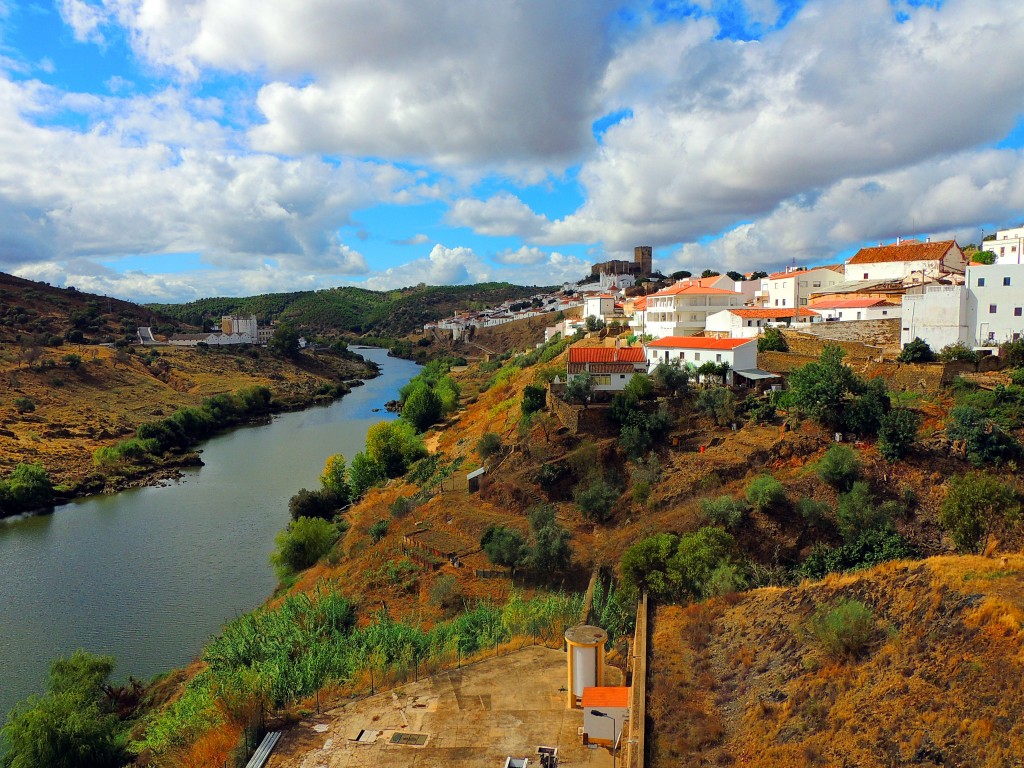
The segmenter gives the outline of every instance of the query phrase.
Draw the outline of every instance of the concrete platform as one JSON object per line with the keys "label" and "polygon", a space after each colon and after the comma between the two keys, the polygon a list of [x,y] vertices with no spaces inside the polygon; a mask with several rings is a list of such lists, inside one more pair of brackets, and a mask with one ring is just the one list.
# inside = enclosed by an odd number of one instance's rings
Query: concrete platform
{"label": "concrete platform", "polygon": [[[561,766],[613,767],[612,756],[607,748],[585,748],[577,731],[583,724],[582,710],[566,710],[566,657],[562,651],[539,647],[530,647],[509,655],[490,659],[337,708],[287,731],[267,764],[268,768],[353,768],[363,766],[378,768],[502,768],[506,757],[530,757],[530,767],[539,766],[538,746],[557,746]],[[422,746],[393,743],[396,733],[399,741],[427,741]],[[356,741],[362,731],[364,741]]]}

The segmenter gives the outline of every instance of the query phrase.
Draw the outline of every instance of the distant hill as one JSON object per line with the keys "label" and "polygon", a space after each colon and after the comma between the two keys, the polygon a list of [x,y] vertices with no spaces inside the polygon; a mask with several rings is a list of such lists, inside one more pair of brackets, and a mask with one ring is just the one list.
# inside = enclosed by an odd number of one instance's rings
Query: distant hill
{"label": "distant hill", "polygon": [[113,342],[128,336],[134,338],[138,326],[152,326],[157,333],[171,333],[183,329],[181,322],[152,309],[129,302],[79,291],[72,287],[61,288],[0,273],[0,342],[12,343],[20,339],[30,339],[40,346],[56,346],[61,340],[80,343]]}
{"label": "distant hill", "polygon": [[420,328],[425,323],[449,316],[455,311],[498,304],[506,300],[526,298],[542,290],[535,287],[514,286],[508,283],[484,283],[464,286],[424,286],[381,292],[352,287],[343,287],[323,290],[268,294],[242,298],[219,297],[199,300],[183,304],[149,304],[148,308],[193,325],[208,324],[226,314],[254,314],[261,324],[276,320],[286,320],[302,330],[320,333],[333,331],[384,336],[402,336]]}

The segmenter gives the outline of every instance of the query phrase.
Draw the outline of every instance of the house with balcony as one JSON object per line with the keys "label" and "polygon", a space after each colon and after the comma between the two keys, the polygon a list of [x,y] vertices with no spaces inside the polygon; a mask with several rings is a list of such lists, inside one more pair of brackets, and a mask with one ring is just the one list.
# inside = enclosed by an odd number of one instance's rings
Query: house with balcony
{"label": "house with balcony", "polygon": [[931,283],[964,274],[968,261],[954,240],[930,242],[932,241],[902,240],[892,244],[861,249],[846,263],[845,274],[847,281],[885,280],[902,282],[906,287]]}
{"label": "house with balcony", "polygon": [[[707,286],[702,281],[682,281],[647,296],[642,321],[642,331],[656,338],[693,335],[704,330],[708,316],[729,308],[739,308],[744,306],[744,295],[734,290]],[[724,278],[732,283],[731,279]]]}
{"label": "house with balcony", "polygon": [[1024,264],[1024,226],[1010,229],[997,231],[994,239],[983,241],[981,249],[993,252],[996,256],[996,264],[1002,265],[1011,264]]}
{"label": "house with balcony", "polygon": [[796,308],[808,305],[812,293],[825,290],[846,280],[845,267],[842,263],[825,266],[808,268],[802,267],[795,267],[771,274],[761,280],[760,290],[754,295],[757,306],[774,309]]}
{"label": "house with balcony", "polygon": [[567,369],[567,382],[584,373],[589,373],[594,381],[594,391],[618,392],[623,390],[636,373],[644,373],[647,369],[647,362],[644,348],[640,346],[632,347],[615,347],[572,346],[569,350]]}

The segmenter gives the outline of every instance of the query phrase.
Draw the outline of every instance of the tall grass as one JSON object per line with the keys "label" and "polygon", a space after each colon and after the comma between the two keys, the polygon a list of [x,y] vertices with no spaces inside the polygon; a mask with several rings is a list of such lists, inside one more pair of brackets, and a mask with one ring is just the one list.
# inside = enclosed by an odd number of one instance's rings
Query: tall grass
{"label": "tall grass", "polygon": [[474,655],[518,638],[534,637],[545,643],[561,642],[562,632],[577,621],[582,607],[582,594],[553,594],[526,600],[516,592],[502,605],[480,602],[457,617],[428,629],[392,618],[381,609],[367,627],[355,628],[355,605],[327,582],[321,582],[312,595],[289,596],[274,608],[264,608],[240,617],[226,626],[222,634],[210,642],[202,656],[207,668],[189,682],[182,696],[149,720],[143,737],[131,745],[138,752],[148,750],[158,754],[188,744],[213,727],[229,721],[248,727],[262,710],[283,707],[309,697],[327,685],[353,683],[369,673],[377,679],[407,679],[427,671],[452,666]]}

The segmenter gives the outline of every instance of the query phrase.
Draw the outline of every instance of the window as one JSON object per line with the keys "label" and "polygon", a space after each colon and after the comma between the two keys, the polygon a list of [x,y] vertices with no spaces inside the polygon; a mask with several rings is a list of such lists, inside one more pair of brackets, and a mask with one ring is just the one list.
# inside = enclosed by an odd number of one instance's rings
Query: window
{"label": "window", "polygon": [[619,377],[620,380],[626,378],[625,374],[620,374]]}
{"label": "window", "polygon": [[719,364],[722,360],[722,355],[720,354],[716,354],[716,362],[719,362]]}
{"label": "window", "polygon": [[1003,283],[1002,281],[1003,286],[1010,286],[1011,284],[1011,278],[1007,276],[1003,278]]}
{"label": "window", "polygon": [[1015,317],[1021,317],[1022,315],[1022,307],[1015,307],[1014,309],[1014,313],[1013,313]]}
{"label": "window", "polygon": [[608,374],[598,374],[593,376],[593,380],[595,385],[604,385],[606,386],[611,384],[611,376]]}
{"label": "window", "polygon": [[819,281],[815,281],[812,283],[812,287],[817,288],[821,287],[821,282]]}
{"label": "window", "polygon": [[985,277],[980,277],[982,278],[978,278],[978,282],[977,283],[978,287],[984,287],[985,285]]}
{"label": "window", "polygon": [[865,280],[869,279],[869,273],[863,273],[863,278],[861,278]]}
{"label": "window", "polygon": [[995,304],[990,304],[989,307],[989,314],[993,314],[997,313],[997,305]]}
{"label": "window", "polygon": [[887,316],[888,312],[887,310],[882,310],[881,314],[883,315],[881,316]]}
{"label": "window", "polygon": [[701,354],[699,353],[695,353],[694,355],[694,359],[698,362],[701,358]]}
{"label": "window", "polygon": [[775,299],[774,305],[777,306],[779,306],[779,300],[777,299]]}

